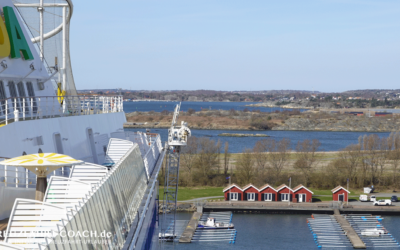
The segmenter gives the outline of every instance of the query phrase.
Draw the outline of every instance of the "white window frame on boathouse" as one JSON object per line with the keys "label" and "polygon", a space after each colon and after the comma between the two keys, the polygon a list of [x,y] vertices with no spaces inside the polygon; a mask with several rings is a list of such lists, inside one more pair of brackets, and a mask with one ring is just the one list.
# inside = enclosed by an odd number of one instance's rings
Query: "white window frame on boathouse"
{"label": "white window frame on boathouse", "polygon": [[228,194],[230,195],[230,200],[235,201],[239,200],[238,199],[238,193],[236,192],[232,192]]}
{"label": "white window frame on boathouse", "polygon": [[[281,196],[281,201],[289,201],[290,197],[289,198],[289,193],[282,193]],[[285,198],[287,199],[284,199]]]}
{"label": "white window frame on boathouse", "polygon": [[272,201],[272,198],[273,194],[271,193],[264,193],[264,200],[267,201]]}
{"label": "white window frame on boathouse", "polygon": [[250,201],[255,201],[255,193],[247,193],[247,200]]}

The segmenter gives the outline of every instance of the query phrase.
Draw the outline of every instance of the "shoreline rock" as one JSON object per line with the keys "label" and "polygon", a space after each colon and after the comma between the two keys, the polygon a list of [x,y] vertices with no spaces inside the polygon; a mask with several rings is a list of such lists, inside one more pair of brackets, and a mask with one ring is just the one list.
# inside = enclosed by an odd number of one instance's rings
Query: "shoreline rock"
{"label": "shoreline rock", "polygon": [[222,134],[218,134],[218,136],[229,137],[270,137],[269,135],[263,134],[245,134],[229,133],[220,133]]}

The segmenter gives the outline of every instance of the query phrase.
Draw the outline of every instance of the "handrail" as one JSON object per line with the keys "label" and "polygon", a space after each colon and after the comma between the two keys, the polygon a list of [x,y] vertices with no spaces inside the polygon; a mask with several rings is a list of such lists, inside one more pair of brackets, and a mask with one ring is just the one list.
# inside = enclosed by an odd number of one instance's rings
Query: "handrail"
{"label": "handrail", "polygon": [[80,96],[43,96],[21,97],[9,97],[5,99],[0,99],[0,125],[5,124],[6,126],[10,122],[17,122],[21,120],[51,118],[69,116],[91,115],[94,114],[123,112],[123,96],[90,96],[82,95]]}

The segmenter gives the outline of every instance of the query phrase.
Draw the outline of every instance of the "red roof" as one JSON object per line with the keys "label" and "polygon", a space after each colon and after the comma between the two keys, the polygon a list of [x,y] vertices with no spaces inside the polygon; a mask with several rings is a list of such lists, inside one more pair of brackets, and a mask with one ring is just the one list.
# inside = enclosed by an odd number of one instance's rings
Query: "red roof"
{"label": "red roof", "polygon": [[335,193],[341,189],[345,190],[347,193],[351,193],[349,191],[341,186],[338,186],[331,190],[333,194],[334,193]]}
{"label": "red roof", "polygon": [[302,188],[306,189],[308,191],[312,194],[314,193],[303,185],[301,184],[297,186],[292,190],[295,192],[301,189]]}
{"label": "red roof", "polygon": [[239,190],[243,191],[241,187],[234,183],[229,186],[227,186],[224,190],[223,188],[223,192],[224,192],[234,187],[238,188]]}
{"label": "red roof", "polygon": [[293,191],[293,190],[289,188],[286,184],[281,184],[283,185],[278,186],[276,189],[277,192],[286,187],[287,188],[291,191]]}
{"label": "red roof", "polygon": [[272,185],[266,184],[262,186],[259,190],[260,192],[265,189],[269,187],[275,191],[277,190],[271,186]]}
{"label": "red roof", "polygon": [[260,191],[257,187],[250,183],[250,184],[247,185],[242,188],[242,191],[244,191],[249,188],[252,187],[259,191]]}

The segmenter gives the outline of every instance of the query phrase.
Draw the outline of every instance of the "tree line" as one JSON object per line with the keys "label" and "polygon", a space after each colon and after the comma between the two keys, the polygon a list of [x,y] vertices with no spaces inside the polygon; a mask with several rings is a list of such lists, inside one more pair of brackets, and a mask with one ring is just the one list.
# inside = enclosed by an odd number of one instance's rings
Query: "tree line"
{"label": "tree line", "polygon": [[[242,185],[252,183],[257,186],[261,186],[267,183],[274,185],[287,184],[289,176],[292,180],[292,186],[303,184],[309,187],[325,189],[330,189],[338,185],[344,185],[348,182],[353,189],[371,185],[385,187],[397,188],[399,184],[397,178],[400,161],[400,133],[392,133],[387,137],[380,137],[375,134],[360,136],[357,144],[352,144],[337,152],[324,152],[318,151],[321,145],[320,141],[306,139],[302,141],[298,141],[294,147],[289,139],[276,140],[272,138],[264,139],[257,141],[253,148],[248,148],[237,154],[230,154],[228,142],[222,144],[220,140],[215,140],[205,137],[190,137],[187,146],[182,148],[180,167],[179,186],[224,186],[228,184],[230,176],[232,182]],[[160,176],[160,185],[164,184],[164,171]]]}

